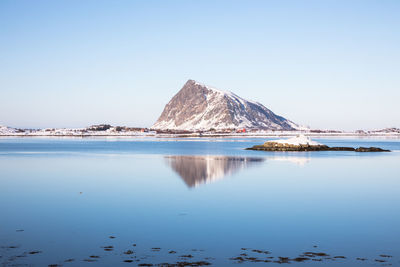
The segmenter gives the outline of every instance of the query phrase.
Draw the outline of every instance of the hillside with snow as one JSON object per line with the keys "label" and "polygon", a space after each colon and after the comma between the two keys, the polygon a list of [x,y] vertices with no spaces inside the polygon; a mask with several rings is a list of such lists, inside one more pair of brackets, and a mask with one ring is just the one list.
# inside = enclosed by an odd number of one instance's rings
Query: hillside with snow
{"label": "hillside with snow", "polygon": [[18,132],[17,129],[12,128],[5,126],[0,125],[0,135],[12,135]]}
{"label": "hillside with snow", "polygon": [[242,128],[264,130],[299,130],[303,128],[291,121],[277,115],[261,104],[257,102],[246,100],[231,92],[219,90],[192,80],[188,80],[181,90],[175,95],[165,107],[160,117],[151,128],[157,130],[175,130],[198,131],[206,131],[212,129],[238,129]]}

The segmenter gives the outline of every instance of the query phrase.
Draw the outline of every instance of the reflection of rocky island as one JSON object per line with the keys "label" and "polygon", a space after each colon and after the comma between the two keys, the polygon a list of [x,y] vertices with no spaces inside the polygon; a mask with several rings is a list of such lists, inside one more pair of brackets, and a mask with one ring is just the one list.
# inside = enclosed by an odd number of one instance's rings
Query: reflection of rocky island
{"label": "reflection of rocky island", "polygon": [[239,157],[217,156],[167,156],[165,159],[167,163],[184,181],[188,187],[195,187],[201,184],[213,182],[233,173],[245,168],[264,161],[264,158]]}
{"label": "reflection of rocky island", "polygon": [[326,145],[312,141],[310,137],[307,137],[303,135],[299,135],[299,136],[291,138],[284,140],[273,140],[265,142],[263,145],[256,145],[250,148],[247,148],[247,150],[277,151],[344,151],[367,152],[390,152],[390,150],[385,150],[380,148],[374,147],[361,147],[357,148],[349,147],[330,147]]}
{"label": "reflection of rocky island", "polygon": [[284,157],[286,156],[281,157],[277,156],[272,156],[274,157],[268,157],[267,161],[268,160],[279,161],[285,162],[289,162],[294,164],[298,166],[303,166],[310,162],[311,158],[309,157],[302,157],[288,156]]}

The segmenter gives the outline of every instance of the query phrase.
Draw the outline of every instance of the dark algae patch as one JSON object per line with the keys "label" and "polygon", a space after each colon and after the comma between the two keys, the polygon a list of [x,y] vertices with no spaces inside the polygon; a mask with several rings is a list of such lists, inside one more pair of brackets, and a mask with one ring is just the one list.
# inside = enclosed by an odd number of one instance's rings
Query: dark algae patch
{"label": "dark algae patch", "polygon": [[179,257],[186,258],[193,258],[193,255],[189,254],[187,255],[182,255]]}
{"label": "dark algae patch", "polygon": [[42,253],[42,251],[32,251],[28,252],[28,254],[32,255]]}
{"label": "dark algae patch", "polygon": [[382,254],[378,256],[381,256],[379,257],[387,258],[391,258],[394,256],[383,254]]}
{"label": "dark algae patch", "polygon": [[114,249],[114,247],[110,245],[111,246],[107,246],[101,247],[105,250],[103,251],[113,251]]}
{"label": "dark algae patch", "polygon": [[[222,257],[216,259],[212,257],[202,250],[198,249],[188,249],[178,252],[169,248],[162,249],[158,247],[151,247],[136,251],[129,249],[116,249],[113,245],[99,247],[107,251],[116,250],[116,253],[108,253],[98,254],[94,251],[80,261],[85,263],[95,265],[99,264],[103,265],[102,261],[106,259],[109,266],[115,266],[119,264],[131,264],[135,266],[163,266],[167,267],[172,266],[206,266],[215,264],[217,266],[224,266],[232,264],[242,264],[242,266],[257,264],[307,264],[316,264],[326,262],[333,262],[347,266],[351,266],[356,262],[363,262],[367,265],[384,266],[395,264],[393,260],[393,256],[386,254],[379,254],[369,260],[362,257],[353,257],[334,254],[323,251],[314,251],[312,250],[292,255],[274,255],[274,252],[270,250],[251,248],[237,248],[237,255],[230,257]],[[33,255],[41,253],[46,254],[39,250],[35,250],[20,252],[21,247],[9,246],[2,246],[0,248],[15,255],[9,255],[5,254],[0,250],[0,266],[22,266]],[[64,266],[68,266],[68,263],[75,262],[75,258],[68,258],[65,260],[61,260]],[[51,263],[47,266],[62,266],[57,264]],[[149,251],[160,251],[160,253],[149,253]],[[218,259],[218,264],[213,261]],[[24,261],[23,257],[28,257]],[[11,250],[10,247],[16,247]],[[130,243],[127,244],[130,248]],[[79,264],[74,265],[79,267]],[[18,262],[20,258],[21,262]]]}
{"label": "dark algae patch", "polygon": [[270,252],[268,251],[266,251],[254,249],[252,251],[257,253],[264,254],[270,254]]}
{"label": "dark algae patch", "polygon": [[94,259],[85,259],[82,261],[89,262],[95,262],[98,260]]}
{"label": "dark algae patch", "polygon": [[281,264],[284,263],[290,263],[290,261],[291,259],[287,257],[278,257],[278,260],[277,260],[273,262]]}
{"label": "dark algae patch", "polygon": [[129,255],[133,254],[135,252],[131,250],[128,250],[124,252],[124,254]]}
{"label": "dark algae patch", "polygon": [[189,266],[205,266],[210,265],[212,264],[206,261],[200,261],[192,262],[180,261],[182,262],[170,263],[164,263],[158,264],[155,266],[172,267]]}
{"label": "dark algae patch", "polygon": [[329,255],[325,253],[321,252],[307,252],[303,253],[304,256],[311,257],[317,257],[315,256],[322,257],[329,257]]}
{"label": "dark algae patch", "polygon": [[10,245],[12,246],[3,246],[0,248],[11,249],[15,249],[20,247],[18,246]]}
{"label": "dark algae patch", "polygon": [[306,261],[311,259],[310,258],[302,257],[296,257],[298,258],[294,258],[293,261],[300,262]]}
{"label": "dark algae patch", "polygon": [[[314,262],[335,261],[339,264],[344,264],[351,267],[351,262],[348,261],[348,257],[342,255],[338,255],[332,256],[326,252],[312,251],[308,251],[303,253],[296,257],[282,256],[280,255],[275,257],[271,255],[268,256],[264,255],[267,251],[269,255],[273,253],[265,250],[253,249],[242,248],[240,254],[237,256],[228,259],[238,264],[253,263],[259,263],[263,262],[265,263],[288,264],[298,262]],[[392,265],[386,260],[391,258],[391,255],[380,254],[381,259],[377,259],[370,261],[370,264],[377,263],[384,263],[388,265]],[[349,260],[351,261],[357,260],[358,261],[369,261],[365,258],[358,257]],[[243,251],[247,251],[247,253],[243,253]]]}
{"label": "dark algae patch", "polygon": [[341,259],[346,259],[346,257],[344,256],[335,256],[332,258]]}

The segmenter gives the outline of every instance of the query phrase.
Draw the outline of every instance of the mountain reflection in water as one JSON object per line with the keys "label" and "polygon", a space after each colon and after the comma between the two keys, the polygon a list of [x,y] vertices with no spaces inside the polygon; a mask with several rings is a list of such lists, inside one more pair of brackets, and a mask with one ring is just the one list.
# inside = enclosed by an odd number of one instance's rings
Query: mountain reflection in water
{"label": "mountain reflection in water", "polygon": [[196,187],[202,184],[211,183],[224,178],[225,176],[230,175],[240,170],[260,163],[264,161],[264,158],[248,157],[239,157],[217,156],[166,156],[165,159],[166,163],[182,178],[188,187]]}

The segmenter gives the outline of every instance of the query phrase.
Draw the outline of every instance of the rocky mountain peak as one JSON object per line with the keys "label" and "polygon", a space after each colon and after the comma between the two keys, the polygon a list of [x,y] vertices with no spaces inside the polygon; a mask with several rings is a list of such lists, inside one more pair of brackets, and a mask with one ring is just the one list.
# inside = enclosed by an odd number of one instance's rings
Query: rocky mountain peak
{"label": "rocky mountain peak", "polygon": [[157,121],[152,127],[152,129],[167,130],[179,130],[198,131],[214,129],[237,129],[242,128],[255,129],[292,130],[296,129],[298,125],[282,117],[275,114],[264,106],[262,104],[244,99],[231,92],[220,90],[210,86],[205,85],[194,80],[188,80],[181,89],[169,102],[165,107],[161,115]]}

